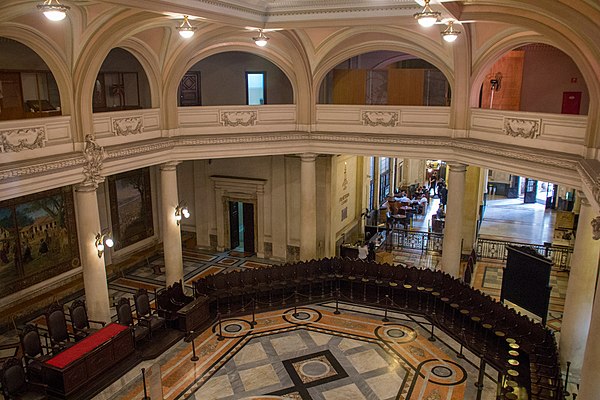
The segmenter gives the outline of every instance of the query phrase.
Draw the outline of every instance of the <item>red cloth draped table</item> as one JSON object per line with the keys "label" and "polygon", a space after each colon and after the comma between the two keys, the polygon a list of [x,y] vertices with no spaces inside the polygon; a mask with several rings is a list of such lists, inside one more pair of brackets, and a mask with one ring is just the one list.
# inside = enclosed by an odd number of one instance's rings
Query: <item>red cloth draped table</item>
{"label": "red cloth draped table", "polygon": [[121,360],[134,351],[134,345],[132,335],[129,327],[112,323],[80,341],[45,362],[43,370],[44,383],[48,384],[48,390],[56,394],[67,396],[81,388],[100,374],[109,370]]}

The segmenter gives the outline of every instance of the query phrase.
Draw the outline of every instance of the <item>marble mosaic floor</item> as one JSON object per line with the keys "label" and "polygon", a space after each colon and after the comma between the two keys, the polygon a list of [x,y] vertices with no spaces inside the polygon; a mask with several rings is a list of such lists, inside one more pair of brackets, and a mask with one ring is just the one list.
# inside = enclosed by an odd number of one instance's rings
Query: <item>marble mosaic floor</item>
{"label": "marble mosaic floor", "polygon": [[[256,326],[251,326],[251,316],[246,316],[222,321],[221,330],[216,323],[197,337],[194,342],[199,361],[191,362],[191,345],[182,341],[152,363],[160,366],[162,377],[162,394],[165,399],[247,399],[270,398],[330,400],[367,399],[379,400],[390,399],[439,400],[444,399],[474,399],[478,393],[476,387],[478,358],[464,349],[465,358],[456,357],[461,349],[455,341],[440,331],[435,331],[436,342],[429,341],[430,327],[429,322],[420,317],[390,312],[390,322],[381,322],[382,310],[341,304],[341,315],[333,314],[333,304],[323,304],[293,309],[256,314]],[[98,399],[130,399],[143,397],[142,383],[139,374],[133,374],[99,394]],[[497,373],[487,367],[482,399],[490,400],[495,398]],[[219,331],[225,339],[219,341]]]}

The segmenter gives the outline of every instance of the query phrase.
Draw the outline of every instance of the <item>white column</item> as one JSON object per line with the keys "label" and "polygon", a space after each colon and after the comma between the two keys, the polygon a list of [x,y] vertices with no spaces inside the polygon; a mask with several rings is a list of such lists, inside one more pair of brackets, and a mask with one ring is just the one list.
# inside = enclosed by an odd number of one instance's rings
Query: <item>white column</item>
{"label": "white column", "polygon": [[300,213],[301,217],[300,234],[300,260],[306,260],[314,259],[316,256],[316,160],[317,154],[308,153],[301,155],[301,207]]}
{"label": "white column", "polygon": [[465,186],[466,165],[455,163],[457,164],[448,164],[449,168],[448,185],[448,197],[447,201],[445,223],[443,244],[441,266],[442,270],[455,277],[459,277],[460,269],[462,229],[463,209],[463,201]]}
{"label": "white column", "polygon": [[582,192],[578,192],[578,196],[581,200],[581,205],[574,249],[571,259],[571,265],[561,327],[560,340],[560,351],[561,365],[566,369],[566,361],[571,362],[572,382],[577,382],[580,376],[592,314],[592,309],[600,252],[600,242],[593,240],[592,227],[589,222],[594,216],[592,207]]}
{"label": "white column", "polygon": [[[600,379],[600,345],[598,345],[598,338],[600,335],[600,296],[597,289],[596,290],[593,306],[591,320],[589,331],[586,342],[584,358],[581,370],[578,400],[598,400],[598,391]],[[590,220],[580,220],[580,223],[588,224]]]}
{"label": "white column", "polygon": [[104,258],[104,254],[98,256],[98,251],[95,243],[97,234],[101,233],[101,229],[96,188],[96,184],[83,184],[75,187],[75,198],[77,222],[77,228],[83,274],[84,288],[88,317],[93,320],[110,322],[109,299],[107,279]]}
{"label": "white column", "polygon": [[163,241],[165,265],[166,285],[168,286],[183,279],[183,272],[182,249],[180,228],[175,217],[175,211],[176,207],[179,203],[177,181],[177,174],[176,167],[179,162],[169,162],[160,166],[161,176],[161,223],[162,237]]}

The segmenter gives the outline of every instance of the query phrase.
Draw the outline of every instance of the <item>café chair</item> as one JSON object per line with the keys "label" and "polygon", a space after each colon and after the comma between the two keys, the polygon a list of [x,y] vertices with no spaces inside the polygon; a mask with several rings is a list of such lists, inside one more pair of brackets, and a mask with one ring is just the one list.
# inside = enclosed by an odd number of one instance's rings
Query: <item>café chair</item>
{"label": "caf\u00e9 chair", "polygon": [[129,326],[131,330],[134,341],[136,343],[140,341],[149,336],[150,332],[150,327],[149,323],[145,320],[141,320],[136,324],[134,323],[134,319],[129,299],[125,298],[120,298],[117,305],[117,317],[118,323],[122,325]]}
{"label": "caf\u00e9 chair", "polygon": [[2,392],[5,399],[26,399],[30,400],[47,399],[46,390],[46,385],[28,380],[22,363],[18,358],[10,358],[4,362],[0,371],[0,381],[2,388]]}
{"label": "caf\u00e9 chair", "polygon": [[73,302],[69,308],[69,314],[73,331],[74,336],[76,341],[84,338],[97,330],[90,327],[90,322],[99,325],[100,327],[104,327],[106,323],[104,322],[92,320],[88,319],[87,313],[84,301],[78,299]]}
{"label": "caf\u00e9 chair", "polygon": [[42,366],[45,361],[51,358],[51,354],[49,354],[51,349],[43,345],[40,336],[38,329],[34,324],[27,324],[19,334],[22,351],[26,369],[30,379],[36,381],[42,381]]}
{"label": "caf\u00e9 chair", "polygon": [[137,317],[139,321],[146,321],[150,329],[150,336],[152,336],[152,333],[158,329],[165,326],[165,319],[157,314],[151,307],[148,293],[146,289],[140,288],[134,296],[134,302],[135,304]]}

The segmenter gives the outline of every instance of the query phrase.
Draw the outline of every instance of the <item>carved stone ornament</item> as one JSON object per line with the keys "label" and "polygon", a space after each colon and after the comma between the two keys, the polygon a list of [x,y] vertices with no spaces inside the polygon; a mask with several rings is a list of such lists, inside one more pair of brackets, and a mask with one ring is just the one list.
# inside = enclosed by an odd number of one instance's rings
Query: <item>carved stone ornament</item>
{"label": "carved stone ornament", "polygon": [[103,178],[100,174],[103,162],[107,155],[103,147],[99,146],[92,135],[88,134],[85,139],[85,146],[83,151],[86,162],[83,167],[83,172],[85,176],[83,184],[94,184],[94,185],[103,180]]}
{"label": "carved stone ornament", "polygon": [[30,150],[45,147],[46,138],[45,129],[43,126],[36,127],[4,130],[0,130],[0,146],[1,152],[19,152],[23,150]]}
{"label": "carved stone ornament", "polygon": [[600,238],[600,216],[597,216],[591,221],[593,238],[595,240],[599,240]]}
{"label": "carved stone ornament", "polygon": [[125,136],[138,134],[142,133],[143,129],[143,120],[141,116],[133,116],[135,117],[117,118],[112,118],[112,127],[113,133],[117,136]]}
{"label": "carved stone ornament", "polygon": [[540,133],[541,119],[522,119],[516,118],[504,117],[504,123],[503,132],[508,135],[515,137],[522,137],[528,139],[532,139],[537,137]]}
{"label": "carved stone ornament", "polygon": [[220,114],[220,119],[223,126],[230,126],[234,127],[239,126],[252,126],[256,125],[257,119],[257,111],[222,111]]}
{"label": "carved stone ornament", "polygon": [[396,127],[399,117],[399,112],[383,111],[362,111],[362,121],[363,125],[373,126]]}

